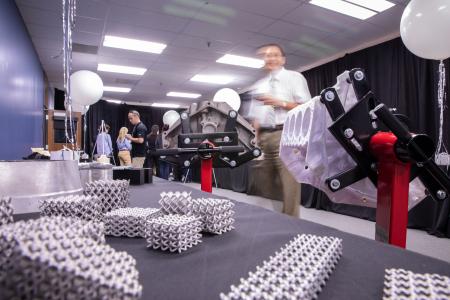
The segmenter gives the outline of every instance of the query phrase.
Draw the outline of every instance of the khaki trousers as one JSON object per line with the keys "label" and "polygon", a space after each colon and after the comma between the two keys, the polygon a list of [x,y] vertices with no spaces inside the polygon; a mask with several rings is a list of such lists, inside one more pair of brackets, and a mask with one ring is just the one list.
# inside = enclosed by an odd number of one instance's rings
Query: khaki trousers
{"label": "khaki trousers", "polygon": [[133,157],[132,160],[132,167],[135,168],[143,168],[144,163],[145,161],[145,157]]}
{"label": "khaki trousers", "polygon": [[[279,195],[279,199],[283,201],[283,208],[282,212],[292,216],[299,217],[299,208],[301,193],[301,186],[289,172],[279,157],[279,150],[282,130],[278,130],[276,131],[261,131],[259,134],[259,140],[258,142],[264,155],[264,159],[258,162],[258,169],[260,172],[256,175],[259,177],[258,184],[259,182],[264,193]],[[279,177],[282,189],[282,191],[273,191],[275,177]]]}
{"label": "khaki trousers", "polygon": [[131,165],[131,158],[130,151],[119,151],[118,155],[121,167],[122,166],[127,166]]}

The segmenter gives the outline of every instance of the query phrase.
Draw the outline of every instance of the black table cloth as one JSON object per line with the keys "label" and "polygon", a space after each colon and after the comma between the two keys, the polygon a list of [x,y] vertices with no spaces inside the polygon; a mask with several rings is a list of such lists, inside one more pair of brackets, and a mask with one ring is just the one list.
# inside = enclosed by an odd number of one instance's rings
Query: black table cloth
{"label": "black table cloth", "polygon": [[[450,264],[439,260],[347,233],[314,223],[290,217],[258,207],[235,201],[235,225],[236,229],[222,235],[204,234],[200,245],[180,254],[159,251],[147,249],[145,240],[136,238],[120,238],[108,237],[106,242],[119,251],[128,251],[137,261],[137,267],[140,273],[139,279],[143,287],[143,299],[218,299],[221,292],[228,292],[231,284],[238,284],[240,277],[247,277],[248,272],[253,270],[298,234],[313,234],[321,236],[333,236],[343,239],[343,255],[318,299],[381,299],[383,290],[384,272],[385,268],[403,268],[419,273],[436,273],[450,277]],[[210,195],[176,183],[155,179],[152,185],[135,186],[131,188],[131,206],[148,207],[158,207],[159,192],[164,191],[192,191],[192,197],[206,197]],[[15,220],[31,217],[29,215],[18,215]]]}

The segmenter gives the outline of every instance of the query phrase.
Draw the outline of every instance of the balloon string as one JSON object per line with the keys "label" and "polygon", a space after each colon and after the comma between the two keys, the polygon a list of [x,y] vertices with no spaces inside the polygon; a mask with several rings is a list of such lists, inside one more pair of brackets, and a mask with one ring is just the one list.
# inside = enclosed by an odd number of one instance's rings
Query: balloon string
{"label": "balloon string", "polygon": [[[439,66],[439,71],[438,94],[438,104],[440,116],[439,117],[439,134],[437,146],[435,155],[435,159],[438,160],[438,156],[446,153],[448,158],[448,153],[443,140],[444,111],[445,109],[444,101],[446,97],[445,88],[446,83],[445,72],[445,64],[441,59]],[[448,169],[448,164],[447,167]]]}
{"label": "balloon string", "polygon": [[64,87],[66,92],[65,97],[66,114],[65,115],[65,127],[66,147],[69,142],[72,146],[72,150],[75,150],[76,140],[74,132],[74,121],[72,117],[72,106],[71,91],[70,76],[72,68],[72,31],[74,27],[75,14],[76,10],[76,0],[63,0],[63,14],[62,18],[63,22],[63,65]]}

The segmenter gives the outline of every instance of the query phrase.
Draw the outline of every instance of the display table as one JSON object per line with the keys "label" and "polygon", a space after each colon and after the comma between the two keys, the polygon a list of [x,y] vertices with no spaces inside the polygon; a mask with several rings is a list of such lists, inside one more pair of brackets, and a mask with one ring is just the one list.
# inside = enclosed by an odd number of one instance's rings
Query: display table
{"label": "display table", "polygon": [[[240,277],[247,277],[249,271],[254,271],[257,265],[260,265],[295,236],[302,233],[343,238],[343,255],[336,268],[317,299],[382,299],[384,272],[385,268],[402,268],[421,273],[436,273],[450,277],[450,264],[445,262],[347,233],[314,223],[290,217],[255,206],[236,202],[235,211],[235,230],[219,236],[204,233],[201,244],[181,254],[170,253],[147,249],[145,239],[107,237],[107,243],[119,251],[128,251],[137,261],[137,267],[140,273],[139,279],[143,287],[143,299],[196,299],[218,299],[221,292],[228,292],[231,284],[238,284]],[[159,193],[163,191],[192,191],[192,197],[207,197],[211,195],[179,184],[155,178],[153,185],[135,186],[131,188],[131,206],[146,207],[158,207]],[[37,214],[17,215],[15,220],[37,216]]]}

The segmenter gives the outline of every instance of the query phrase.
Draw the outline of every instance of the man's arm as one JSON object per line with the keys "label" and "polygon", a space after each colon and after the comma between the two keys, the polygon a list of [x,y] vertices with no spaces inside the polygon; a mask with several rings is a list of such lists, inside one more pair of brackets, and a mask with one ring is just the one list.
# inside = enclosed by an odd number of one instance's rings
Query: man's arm
{"label": "man's arm", "polygon": [[132,137],[129,133],[128,135],[127,133],[126,138],[129,140],[134,143],[136,143],[140,144],[144,143],[144,138],[142,137],[138,137],[136,138]]}

